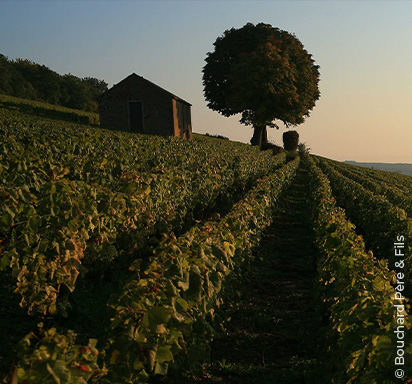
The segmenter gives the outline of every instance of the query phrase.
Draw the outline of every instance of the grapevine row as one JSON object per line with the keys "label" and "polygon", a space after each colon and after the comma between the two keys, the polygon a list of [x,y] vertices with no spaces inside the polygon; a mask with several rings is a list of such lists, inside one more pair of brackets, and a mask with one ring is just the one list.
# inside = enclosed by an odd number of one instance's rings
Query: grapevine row
{"label": "grapevine row", "polygon": [[412,189],[412,177],[407,175],[400,174],[395,172],[383,171],[371,169],[366,169],[365,173],[372,178],[378,182],[383,182],[397,187],[401,189],[406,193],[410,193]]}
{"label": "grapevine row", "polygon": [[[123,191],[124,185],[118,183],[118,177],[128,172],[143,174],[151,173],[160,174],[178,169],[189,172],[195,177],[210,172],[225,175],[224,171],[235,171],[244,183],[252,172],[256,172],[256,179],[271,170],[271,157],[268,153],[260,154],[255,148],[242,146],[224,141],[217,147],[217,143],[206,140],[196,139],[191,142],[169,138],[145,135],[133,135],[123,132],[95,129],[88,126],[42,119],[32,116],[22,117],[18,115],[11,118],[10,111],[0,110],[0,128],[3,139],[1,145],[0,157],[2,168],[0,179],[4,184],[25,184],[35,187],[63,174],[70,180],[108,186],[112,191]],[[35,174],[36,181],[31,180]],[[8,116],[2,118],[2,113]]]}
{"label": "grapevine row", "polygon": [[331,160],[323,159],[328,165],[332,167],[343,175],[360,184],[365,188],[370,190],[375,194],[381,195],[394,205],[396,205],[405,210],[409,217],[412,217],[412,198],[410,194],[406,194],[403,190],[392,184],[379,182],[369,176],[365,173],[357,170],[350,166]]}
{"label": "grapevine row", "polygon": [[[397,278],[394,271],[390,270],[386,261],[376,259],[371,252],[366,252],[364,241],[354,230],[355,226],[346,219],[344,210],[337,206],[328,179],[316,165],[312,158],[306,157],[305,162],[311,176],[311,192],[315,222],[315,231],[320,257],[317,262],[319,278],[318,286],[324,302],[330,313],[330,332],[329,337],[333,345],[330,362],[333,375],[332,382],[337,383],[393,383],[394,360],[397,355],[397,334],[393,331],[398,330],[399,322],[394,314],[397,309],[393,306],[403,302],[395,299],[395,291],[392,284]],[[411,373],[412,361],[412,345],[405,344],[404,354],[405,358],[406,376]],[[402,317],[402,330],[407,334],[412,328],[411,320]]]}
{"label": "grapevine row", "polygon": [[394,172],[385,171],[352,165],[346,164],[341,164],[342,167],[348,168],[360,175],[368,176],[370,178],[379,183],[384,183],[388,185],[394,186],[400,189],[405,193],[410,193],[412,189],[412,177]]}
{"label": "grapevine row", "polygon": [[[222,219],[212,220],[191,228],[188,232],[179,237],[165,237],[155,249],[147,265],[141,266],[142,260],[136,260],[131,266],[134,275],[110,303],[114,313],[107,339],[100,341],[100,349],[104,349],[104,360],[109,374],[100,380],[105,383],[124,383],[145,382],[151,375],[166,374],[171,366],[177,367],[181,362],[192,358],[197,353],[204,348],[212,330],[210,323],[219,300],[219,295],[228,275],[236,270],[248,256],[252,246],[256,245],[265,227],[270,224],[274,205],[280,192],[289,185],[299,165],[299,157],[261,180]],[[30,375],[40,374],[30,370],[30,366],[36,367],[38,363],[36,355],[30,350],[19,363],[19,378],[24,379]],[[88,375],[103,373],[98,368],[85,365],[90,368]],[[93,353],[91,361],[95,361],[98,350],[90,349]],[[55,366],[55,362],[50,357],[49,362],[50,366]],[[68,361],[62,361],[62,365],[69,366]],[[96,346],[95,342],[91,342],[91,349]],[[37,344],[35,349],[39,350],[42,346]]]}
{"label": "grapevine row", "polygon": [[186,142],[181,140],[131,135],[125,133],[94,130],[88,127],[69,124],[55,128],[51,121],[36,119],[36,126],[18,118],[1,127],[5,134],[1,152],[0,187],[1,206],[0,219],[0,270],[11,268],[17,279],[16,291],[22,296],[21,305],[27,307],[29,313],[54,313],[59,307],[58,297],[63,289],[73,291],[80,271],[94,268],[94,264],[108,268],[114,259],[137,253],[154,236],[178,229],[195,218],[197,213],[211,208],[221,201],[230,202],[236,192],[249,188],[257,178],[280,166],[285,160],[285,154],[274,157],[268,154],[256,156],[255,150],[238,150],[235,145],[227,152],[205,141]]}
{"label": "grapevine row", "polygon": [[[325,161],[320,160],[319,164],[321,168],[326,174],[330,181],[333,192],[340,206],[344,207],[348,215],[360,229],[369,245],[379,259],[388,259],[392,267],[395,260],[393,249],[393,244],[398,235],[403,235],[407,239],[412,239],[412,219],[408,218],[404,210],[391,204],[388,200],[381,196],[377,195],[363,187],[358,183],[346,177],[331,167]],[[412,244],[407,240],[405,250],[406,256],[407,270],[410,270],[409,266],[411,261]],[[408,273],[408,280],[412,276]]]}

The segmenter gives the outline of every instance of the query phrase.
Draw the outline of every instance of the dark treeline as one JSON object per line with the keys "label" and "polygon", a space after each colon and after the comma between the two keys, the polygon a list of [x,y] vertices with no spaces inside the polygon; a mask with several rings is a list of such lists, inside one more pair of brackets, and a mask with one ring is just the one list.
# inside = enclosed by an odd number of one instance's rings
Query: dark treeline
{"label": "dark treeline", "polygon": [[60,75],[47,67],[25,59],[10,60],[5,56],[0,53],[0,93],[12,96],[46,102],[52,104],[88,111],[97,112],[97,97],[108,89],[105,81],[89,77],[79,78],[70,74]]}

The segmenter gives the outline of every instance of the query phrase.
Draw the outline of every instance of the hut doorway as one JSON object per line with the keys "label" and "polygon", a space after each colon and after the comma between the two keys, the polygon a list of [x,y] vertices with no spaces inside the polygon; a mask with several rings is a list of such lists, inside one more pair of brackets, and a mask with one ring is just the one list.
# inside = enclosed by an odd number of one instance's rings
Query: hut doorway
{"label": "hut doorway", "polygon": [[144,131],[143,110],[143,103],[140,101],[129,101],[128,103],[129,119],[129,127],[131,131],[136,132],[142,132]]}

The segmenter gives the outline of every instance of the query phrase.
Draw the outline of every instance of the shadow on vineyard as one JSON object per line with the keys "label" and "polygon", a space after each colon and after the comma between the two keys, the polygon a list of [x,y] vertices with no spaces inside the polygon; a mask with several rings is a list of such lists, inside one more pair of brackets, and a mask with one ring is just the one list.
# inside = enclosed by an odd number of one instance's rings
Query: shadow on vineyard
{"label": "shadow on vineyard", "polygon": [[329,383],[331,378],[326,377],[323,355],[325,348],[322,315],[317,309],[314,295],[316,250],[313,244],[312,228],[313,224],[310,214],[310,204],[305,190],[308,182],[306,172],[300,169],[293,183],[280,199],[273,223],[266,231],[259,246],[254,252],[254,259],[244,280],[235,282],[233,292],[226,300],[225,307],[221,309],[226,318],[224,325],[226,332],[211,344],[211,364],[202,377],[197,377],[185,382],[200,383]]}

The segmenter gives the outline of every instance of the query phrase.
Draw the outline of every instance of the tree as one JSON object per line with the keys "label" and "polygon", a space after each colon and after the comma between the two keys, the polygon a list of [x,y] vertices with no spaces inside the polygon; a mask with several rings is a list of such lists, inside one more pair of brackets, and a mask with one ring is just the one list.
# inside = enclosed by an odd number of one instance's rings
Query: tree
{"label": "tree", "polygon": [[107,84],[105,81],[90,77],[81,78],[68,74],[63,76],[53,71],[44,65],[40,65],[26,59],[17,59],[13,61],[0,53],[0,93],[18,97],[26,98],[63,106],[97,112],[98,107],[97,102],[98,96],[107,90]]}
{"label": "tree", "polygon": [[15,67],[14,63],[5,56],[0,53],[0,93],[3,94],[32,99],[35,99],[37,96],[36,90],[34,88]]}
{"label": "tree", "polygon": [[63,99],[64,102],[62,104],[67,107],[77,109],[81,109],[85,110],[88,104],[87,85],[77,77],[69,73],[63,76],[63,86],[62,84],[64,98]]}
{"label": "tree", "polygon": [[240,123],[253,126],[254,132],[251,143],[262,148],[267,144],[267,126],[279,129],[276,119],[282,121],[287,128],[303,123],[305,119],[313,108],[320,95],[318,87],[319,79],[319,66],[315,65],[311,55],[304,48],[301,42],[293,35],[268,24],[260,23],[256,25],[249,23],[239,29],[233,28],[224,32],[223,36],[217,38],[214,44],[215,50],[207,54],[206,63],[203,69],[203,77],[204,93],[208,107],[227,117],[241,113]]}
{"label": "tree", "polygon": [[100,80],[96,78],[89,77],[85,77],[81,79],[81,81],[87,84],[93,94],[93,96],[97,99],[98,96],[108,90],[108,84],[104,80]]}
{"label": "tree", "polygon": [[85,109],[89,111],[96,112],[98,111],[98,105],[97,101],[99,96],[103,93],[108,90],[108,85],[105,81],[90,77],[85,77],[81,79],[82,84],[86,86],[85,87],[87,94],[88,101]]}

